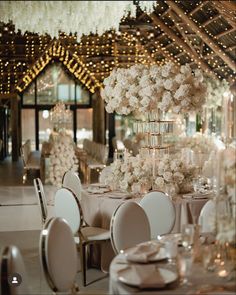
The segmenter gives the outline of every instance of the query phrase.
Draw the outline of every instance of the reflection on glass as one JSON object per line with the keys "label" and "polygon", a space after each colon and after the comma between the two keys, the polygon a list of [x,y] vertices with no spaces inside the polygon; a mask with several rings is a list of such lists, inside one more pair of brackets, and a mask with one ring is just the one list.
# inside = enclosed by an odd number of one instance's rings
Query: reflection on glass
{"label": "reflection on glass", "polygon": [[68,103],[74,103],[75,97],[75,89],[74,82],[72,78],[68,76],[63,67],[59,62],[58,64],[52,64],[47,67],[45,71],[41,74],[37,80],[37,100],[38,104],[54,104],[59,101],[62,101]]}
{"label": "reflection on glass", "polygon": [[31,104],[35,104],[35,83],[33,82],[27,89],[24,93],[23,96],[23,104],[26,104],[24,105],[29,104],[27,105]]}
{"label": "reflection on glass", "polygon": [[22,143],[29,139],[31,140],[31,149],[34,150],[35,150],[35,110],[33,109],[22,109],[21,117],[22,119]]}
{"label": "reflection on glass", "polygon": [[76,100],[78,104],[89,104],[90,102],[90,95],[88,91],[84,89],[79,85],[76,85]]}
{"label": "reflection on glass", "polygon": [[77,133],[76,131],[77,145],[81,148],[83,144],[83,140],[86,138],[92,140],[92,108],[88,108],[90,109],[78,109],[77,112]]}
{"label": "reflection on glass", "polygon": [[39,111],[39,149],[41,149],[42,143],[49,140],[50,132],[51,134],[52,129],[50,121],[49,111],[47,110],[42,110],[44,111]]}

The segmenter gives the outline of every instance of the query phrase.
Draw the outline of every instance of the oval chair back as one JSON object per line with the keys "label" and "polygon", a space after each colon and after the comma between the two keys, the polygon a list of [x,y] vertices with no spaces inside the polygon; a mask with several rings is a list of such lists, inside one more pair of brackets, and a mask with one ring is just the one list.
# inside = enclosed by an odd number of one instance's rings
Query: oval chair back
{"label": "oval chair back", "polygon": [[120,250],[128,248],[134,246],[139,243],[150,240],[150,228],[148,219],[144,211],[139,204],[135,202],[129,201],[128,202],[122,203],[116,210],[113,214],[111,221],[110,228],[111,240],[112,246],[115,252],[119,254]]}
{"label": "oval chair back", "polygon": [[207,233],[212,232],[213,232],[213,223],[212,225],[213,216],[215,213],[216,208],[215,205],[214,201],[210,200],[205,203],[200,212],[200,215],[198,220],[198,224],[201,225],[201,232]]}
{"label": "oval chair back", "polygon": [[174,226],[176,216],[174,204],[168,195],[162,192],[156,191],[148,193],[144,196],[140,202],[140,206],[144,209],[149,221],[151,230],[151,239],[157,239],[157,236],[165,234],[170,233]]}
{"label": "oval chair back", "polygon": [[81,181],[77,173],[71,170],[68,170],[64,175],[62,181],[62,186],[71,190],[76,196],[80,201],[81,199],[81,190],[82,188]]}
{"label": "oval chair back", "polygon": [[77,271],[77,251],[75,243],[73,234],[68,223],[64,219],[60,218],[52,218],[46,222],[44,228],[41,232],[40,239],[40,258],[42,267],[44,271],[45,277],[52,291],[57,292],[67,292],[73,290]]}
{"label": "oval chair back", "polygon": [[33,180],[36,194],[38,201],[39,206],[41,214],[42,223],[44,224],[46,221],[48,215],[47,204],[46,199],[42,182],[40,178],[37,178]]}
{"label": "oval chair back", "polygon": [[[10,295],[31,294],[28,289],[27,284],[27,276],[25,271],[25,267],[23,259],[19,250],[16,246],[6,246],[1,250],[0,257],[0,275],[1,279],[0,290],[0,294],[5,295]],[[16,277],[14,277],[14,274],[19,274],[21,277],[21,282],[20,282],[20,278]],[[9,278],[12,274],[12,284],[9,283]],[[19,283],[21,284],[17,285],[13,285],[16,284]]]}
{"label": "oval chair back", "polygon": [[82,212],[80,206],[79,201],[75,195],[70,189],[66,188],[62,188],[56,191],[54,205],[55,211],[55,215],[58,217],[64,218],[68,223],[74,235],[79,232],[80,228],[82,225]]}

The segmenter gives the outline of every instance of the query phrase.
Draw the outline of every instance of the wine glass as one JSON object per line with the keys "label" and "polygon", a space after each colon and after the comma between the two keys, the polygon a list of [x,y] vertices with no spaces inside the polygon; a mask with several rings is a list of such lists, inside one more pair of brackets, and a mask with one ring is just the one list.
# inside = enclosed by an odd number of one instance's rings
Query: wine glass
{"label": "wine glass", "polygon": [[186,250],[190,250],[192,247],[194,239],[194,233],[195,231],[194,224],[186,224],[182,226],[182,244],[185,249]]}
{"label": "wine glass", "polygon": [[181,280],[181,285],[191,286],[192,284],[189,279],[189,278],[191,275],[192,266],[193,260],[192,251],[190,250],[185,250],[180,254],[179,259],[179,272]]}

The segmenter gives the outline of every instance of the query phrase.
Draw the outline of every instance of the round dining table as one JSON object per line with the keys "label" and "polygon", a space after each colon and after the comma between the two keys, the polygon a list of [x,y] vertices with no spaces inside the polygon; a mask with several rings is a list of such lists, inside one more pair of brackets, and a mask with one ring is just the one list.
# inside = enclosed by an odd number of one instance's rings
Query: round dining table
{"label": "round dining table", "polygon": [[[133,195],[127,192],[115,191],[108,191],[99,193],[99,190],[93,189],[94,187],[87,186],[83,188],[81,194],[81,205],[84,217],[85,222],[89,225],[99,227],[106,229],[110,229],[110,223],[112,216],[114,212],[121,204],[125,202],[134,201],[139,203],[143,196],[137,195]],[[177,233],[181,231],[181,226],[184,224],[196,222],[199,216],[202,207],[208,200],[208,198],[190,198],[189,195],[187,199],[180,195],[179,195],[172,200],[175,206],[176,216],[175,224],[172,230],[172,233]],[[98,261],[94,264],[100,264],[103,270],[108,271],[110,263],[112,259],[115,255],[109,241],[102,245],[101,252],[101,260],[99,263],[98,258],[96,253],[94,253],[93,261]]]}
{"label": "round dining table", "polygon": [[[109,289],[109,294],[123,295],[141,294],[150,295],[154,294],[167,295],[178,295],[182,294],[195,295],[201,294],[208,295],[231,295],[235,294],[236,286],[235,280],[231,279],[230,281],[225,277],[220,277],[217,272],[214,272],[205,270],[201,262],[193,262],[191,269],[188,274],[188,284],[182,284],[180,277],[179,262],[180,256],[177,256],[176,262],[170,263],[166,260],[153,263],[141,264],[128,261],[124,261],[123,254],[118,254],[112,261],[110,266]],[[171,283],[165,284],[158,282],[162,286],[157,287],[147,288],[147,282],[144,288],[142,285],[138,286],[138,281],[141,282],[145,277],[145,271],[147,272],[150,267],[155,267],[158,276],[160,276],[160,269],[169,271],[175,274],[176,279],[174,279]],[[129,278],[131,279],[132,283],[135,282],[133,271],[135,271],[137,276],[143,279],[137,280],[137,285],[133,286],[128,279]],[[150,285],[150,277],[146,276],[147,281]],[[124,284],[124,278],[127,277],[127,281]],[[131,272],[127,276],[127,270]],[[159,279],[161,278],[156,278],[157,284]]]}

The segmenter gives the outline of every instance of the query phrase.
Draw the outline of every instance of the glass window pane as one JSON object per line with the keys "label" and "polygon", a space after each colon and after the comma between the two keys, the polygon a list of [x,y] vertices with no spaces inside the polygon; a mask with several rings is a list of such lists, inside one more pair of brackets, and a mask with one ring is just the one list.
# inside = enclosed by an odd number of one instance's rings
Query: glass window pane
{"label": "glass window pane", "polygon": [[27,89],[23,94],[23,104],[27,105],[28,104],[35,104],[35,83],[33,82]]}
{"label": "glass window pane", "polygon": [[89,91],[88,91],[84,89],[79,85],[76,85],[76,95],[77,103],[80,104],[89,104],[90,102],[90,95]]}
{"label": "glass window pane", "polygon": [[22,143],[29,139],[31,140],[31,149],[34,150],[35,150],[35,110],[33,109],[22,109],[21,115],[22,119]]}
{"label": "glass window pane", "polygon": [[49,110],[41,110],[43,111],[39,111],[39,148],[41,151],[42,144],[44,141],[48,141],[49,139],[50,134],[52,130],[52,128],[50,120],[50,114]]}
{"label": "glass window pane", "polygon": [[77,130],[76,134],[77,140],[77,145],[80,147],[82,147],[83,141],[85,138],[92,140],[92,115],[93,113],[92,108],[88,108],[90,109],[77,109]]}
{"label": "glass window pane", "polygon": [[54,104],[59,101],[62,101],[68,103],[74,103],[75,95],[74,87],[75,82],[73,80],[66,72],[66,70],[61,63],[53,63],[47,67],[43,73],[38,77],[37,82],[37,104]]}

